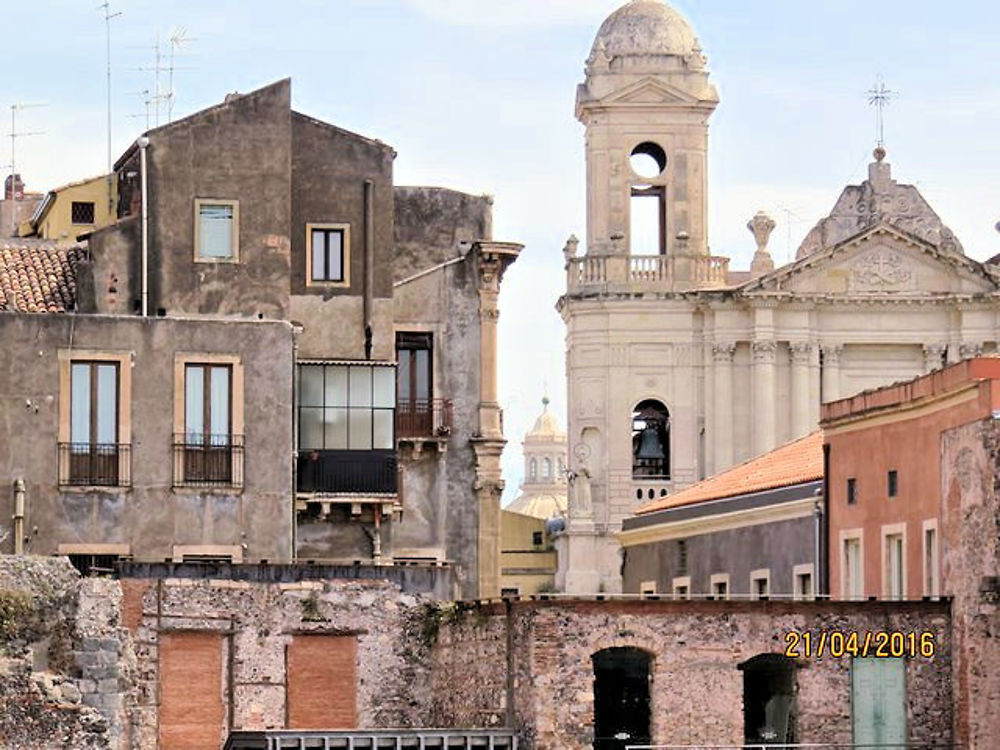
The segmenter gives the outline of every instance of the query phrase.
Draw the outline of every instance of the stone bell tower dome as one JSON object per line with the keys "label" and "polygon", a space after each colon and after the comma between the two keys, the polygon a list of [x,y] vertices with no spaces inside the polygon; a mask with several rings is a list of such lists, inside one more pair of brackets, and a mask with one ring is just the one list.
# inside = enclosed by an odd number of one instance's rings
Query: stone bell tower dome
{"label": "stone bell tower dome", "polygon": [[[718,93],[709,80],[705,57],[690,25],[681,14],[660,0],[632,0],[611,14],[600,27],[586,65],[586,78],[577,91],[576,116],[586,128],[588,251],[589,255],[675,256],[668,269],[680,285],[706,286],[697,258],[707,256],[707,122],[718,103]],[[641,231],[636,225],[641,213],[646,225]]]}

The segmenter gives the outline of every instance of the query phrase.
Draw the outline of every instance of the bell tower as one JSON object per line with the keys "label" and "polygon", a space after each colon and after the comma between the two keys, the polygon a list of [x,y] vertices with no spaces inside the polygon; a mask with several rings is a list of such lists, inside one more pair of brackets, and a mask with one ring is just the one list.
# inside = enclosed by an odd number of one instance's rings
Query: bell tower
{"label": "bell tower", "polygon": [[585,67],[586,77],[576,93],[576,116],[586,129],[588,255],[673,256],[670,270],[680,287],[692,282],[699,287],[695,265],[686,261],[687,256],[707,256],[707,169],[708,121],[719,100],[715,87],[711,84],[700,45],[687,20],[661,0],[632,0],[609,16],[599,30]]}

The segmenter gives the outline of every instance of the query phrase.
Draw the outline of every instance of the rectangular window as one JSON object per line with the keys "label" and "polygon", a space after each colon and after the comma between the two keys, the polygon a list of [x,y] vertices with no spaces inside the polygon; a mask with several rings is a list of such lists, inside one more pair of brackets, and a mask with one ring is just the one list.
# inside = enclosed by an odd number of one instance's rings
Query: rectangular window
{"label": "rectangular window", "polygon": [[924,522],[924,547],[923,551],[924,571],[924,596],[936,597],[940,595],[938,575],[938,561],[939,555],[935,521]]}
{"label": "rectangular window", "polygon": [[896,470],[889,470],[887,477],[887,490],[889,498],[896,497],[898,493],[898,475]]}
{"label": "rectangular window", "polygon": [[184,367],[184,431],[178,447],[183,456],[181,478],[182,484],[205,485],[232,485],[238,476],[234,474],[234,448],[238,453],[242,448],[242,437],[232,434],[232,365],[189,363]]}
{"label": "rectangular window", "polygon": [[861,561],[861,541],[859,537],[843,539],[843,579],[842,584],[844,597],[850,599],[856,599],[863,597],[863,591]]}
{"label": "rectangular window", "polygon": [[645,596],[648,595],[655,595],[657,591],[656,581],[644,581],[640,583],[640,594]]}
{"label": "rectangular window", "polygon": [[215,199],[195,199],[195,226],[195,259],[201,261],[238,261],[239,209],[238,201]]}
{"label": "rectangular window", "polygon": [[450,433],[450,411],[446,403],[434,400],[433,375],[433,333],[396,333],[397,377],[397,429],[400,437],[422,437],[443,436]]}
{"label": "rectangular window", "polygon": [[118,485],[120,464],[118,431],[119,419],[119,364],[115,362],[89,361],[72,361],[70,367],[70,428],[68,485]]}
{"label": "rectangular window", "polygon": [[884,593],[888,598],[900,600],[905,595],[904,584],[904,564],[905,566],[903,534],[887,534],[884,538],[885,549],[884,553],[885,573]]}
{"label": "rectangular window", "polygon": [[751,571],[750,578],[750,594],[752,599],[758,599],[767,598],[770,593],[770,573],[769,569],[759,569]]}
{"label": "rectangular window", "polygon": [[686,540],[678,540],[676,549],[677,551],[677,572],[681,575],[688,575],[688,552],[686,542]]}
{"label": "rectangular window", "polygon": [[395,373],[392,367],[353,365],[300,365],[299,404],[300,450],[394,450]]}
{"label": "rectangular window", "polygon": [[672,581],[672,592],[674,599],[690,599],[690,578],[686,576],[683,577],[675,577]]}
{"label": "rectangular window", "polygon": [[713,574],[710,578],[710,588],[713,598],[722,599],[729,599],[729,574]]}
{"label": "rectangular window", "polygon": [[71,206],[71,223],[79,225],[91,225],[95,223],[95,202],[72,201]]}
{"label": "rectangular window", "polygon": [[813,584],[813,564],[805,564],[793,566],[793,595],[796,600],[807,600],[812,599],[814,595]]}
{"label": "rectangular window", "polygon": [[341,286],[349,286],[350,258],[350,229],[348,224],[320,224],[308,223],[306,227],[306,247],[307,285],[317,284]]}
{"label": "rectangular window", "polygon": [[629,241],[631,254],[637,256],[664,255],[666,251],[666,198],[665,189],[662,185],[643,188],[633,187],[631,191],[630,210],[630,230]]}
{"label": "rectangular window", "polygon": [[856,478],[847,478],[847,504],[851,505],[855,504],[857,499],[856,494]]}

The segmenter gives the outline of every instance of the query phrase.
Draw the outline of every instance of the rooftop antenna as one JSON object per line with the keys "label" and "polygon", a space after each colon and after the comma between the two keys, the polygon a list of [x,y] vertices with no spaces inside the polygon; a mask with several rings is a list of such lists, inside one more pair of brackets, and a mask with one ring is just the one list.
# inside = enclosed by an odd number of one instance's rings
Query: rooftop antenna
{"label": "rooftop antenna", "polygon": [[175,68],[175,55],[178,49],[184,44],[188,42],[197,41],[195,37],[188,37],[186,28],[182,26],[176,28],[170,37],[170,52],[168,68],[168,91],[167,95],[168,115],[168,122],[172,122],[173,109],[175,100],[174,79],[174,71],[180,68]]}
{"label": "rooftop antenna", "polygon": [[130,118],[145,118],[145,129],[147,132],[150,128],[150,123],[152,100],[148,87],[141,90],[133,92],[129,92],[129,95],[142,97],[142,101],[145,108],[144,114],[131,114],[127,116]]}
{"label": "rooftop antenna", "polygon": [[[17,131],[16,118],[18,112],[27,109],[47,106],[46,104],[38,103],[15,103],[10,105],[11,115],[11,127],[9,135],[10,139],[10,159],[11,185],[12,199],[16,194],[16,180],[17,176],[16,159],[16,142],[18,138],[30,136],[41,135],[45,131]],[[15,224],[14,229],[15,237],[17,233],[17,213],[13,212]]]}
{"label": "rooftop antenna", "polygon": [[799,207],[792,208],[785,205],[776,205],[777,210],[785,215],[786,240],[785,263],[792,262],[792,232],[793,224],[799,224],[803,222],[802,218],[798,213]]}
{"label": "rooftop antenna", "polygon": [[107,183],[108,208],[110,213],[113,207],[112,188],[113,183],[111,174],[113,168],[112,145],[111,64],[111,20],[123,14],[120,12],[111,12],[110,0],[106,0],[97,8],[104,11],[104,17],[106,28],[106,92],[107,100],[106,104],[107,110]]}
{"label": "rooftop antenna", "polygon": [[874,87],[868,91],[869,105],[874,106],[876,110],[877,144],[876,150],[882,153],[882,157],[877,159],[881,161],[885,154],[884,125],[884,110],[890,103],[893,98],[897,96],[897,92],[887,89],[880,73],[876,79]]}

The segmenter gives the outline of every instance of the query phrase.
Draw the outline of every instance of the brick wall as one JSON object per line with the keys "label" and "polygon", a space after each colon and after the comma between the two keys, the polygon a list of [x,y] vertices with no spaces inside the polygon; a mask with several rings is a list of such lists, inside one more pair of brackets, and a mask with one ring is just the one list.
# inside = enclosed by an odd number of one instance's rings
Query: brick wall
{"label": "brick wall", "polygon": [[287,674],[288,728],[301,729],[347,729],[357,727],[356,705],[357,687],[357,640],[355,635],[300,635],[294,635],[287,649]]}

